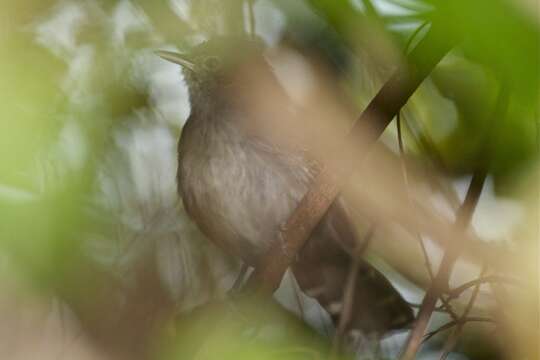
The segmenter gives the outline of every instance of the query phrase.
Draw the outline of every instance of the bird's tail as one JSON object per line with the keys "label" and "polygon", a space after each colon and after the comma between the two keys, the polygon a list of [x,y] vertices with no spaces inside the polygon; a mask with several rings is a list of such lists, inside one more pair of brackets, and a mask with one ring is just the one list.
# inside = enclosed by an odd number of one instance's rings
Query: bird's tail
{"label": "bird's tail", "polygon": [[[383,336],[393,331],[404,329],[410,326],[414,319],[413,310],[385,276],[363,259],[354,259],[345,248],[351,247],[343,243],[345,238],[349,241],[356,236],[340,205],[335,203],[301,252],[293,267],[293,271],[299,285],[306,294],[314,298],[326,309],[333,319],[337,329],[344,334],[356,330],[367,336]],[[358,244],[357,239],[352,240]]]}
{"label": "bird's tail", "polygon": [[337,261],[331,261],[327,258],[315,264],[301,260],[294,265],[293,271],[300,286],[307,295],[316,299],[330,314],[338,330],[346,334],[353,330],[359,330],[366,335],[384,335],[390,332],[406,328],[411,324],[414,319],[412,309],[387,279],[378,271],[366,262],[361,260],[352,260],[349,256],[341,258]]}

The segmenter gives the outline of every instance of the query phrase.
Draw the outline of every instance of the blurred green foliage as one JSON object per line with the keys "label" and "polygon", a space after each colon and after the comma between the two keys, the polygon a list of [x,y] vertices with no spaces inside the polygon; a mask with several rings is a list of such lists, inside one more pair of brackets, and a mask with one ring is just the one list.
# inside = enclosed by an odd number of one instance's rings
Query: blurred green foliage
{"label": "blurred green foliage", "polygon": [[[118,314],[117,308],[101,311],[109,301],[96,300],[106,287],[121,287],[114,271],[89,256],[84,240],[88,234],[116,237],[113,215],[95,204],[94,196],[100,180],[100,169],[106,155],[114,145],[113,133],[143,110],[158,116],[148,87],[134,85],[134,71],[138,70],[132,60],[137,52],[164,46],[185,46],[198,32],[208,36],[219,27],[216,22],[225,8],[237,32],[244,25],[238,13],[243,3],[235,0],[231,11],[220,1],[194,1],[190,21],[176,14],[166,1],[133,1],[134,5],[149,26],[129,33],[121,45],[113,42],[112,12],[121,1],[84,1],[85,17],[73,36],[76,46],[92,49],[89,64],[81,79],[70,79],[74,55],[65,50],[56,50],[38,41],[34,27],[63,7],[63,2],[26,0],[19,2],[2,2],[0,40],[0,252],[7,254],[10,264],[42,291],[59,292],[81,318],[95,316],[94,329],[110,328],[106,336],[114,336],[116,323],[100,322],[99,314]],[[517,179],[537,162],[538,130],[539,20],[510,1],[498,0],[404,2],[410,6],[405,14],[388,16],[368,1],[326,0],[307,0],[299,10],[292,2],[275,0],[273,4],[286,14],[285,33],[306,32],[299,39],[331,61],[342,80],[346,78],[359,105],[363,106],[403,58],[403,50],[413,31],[424,21],[437,21],[448,37],[460,39],[458,47],[444,59],[403,111],[408,121],[417,124],[421,135],[432,140],[434,148],[427,150],[408,142],[411,151],[424,160],[428,158],[426,151],[437,151],[448,175],[453,178],[469,174],[482,167],[488,167],[499,190],[511,189]],[[186,319],[170,346],[165,346],[161,358],[180,358],[210,330],[215,335],[208,340],[207,350],[215,359],[315,359],[328,352],[328,343],[293,319],[290,333],[279,334],[275,343],[261,342],[249,336],[237,336],[245,327],[233,316],[226,316],[221,309],[201,313],[202,320]],[[79,160],[69,162],[74,149],[59,147],[66,124],[73,120],[81,133]],[[503,87],[511,93],[506,115],[494,113],[495,99]],[[128,295],[113,293],[115,305],[129,303]],[[76,95],[64,83],[79,80],[83,83]],[[359,72],[356,66],[368,64],[377,64],[369,71]],[[274,317],[279,324],[282,319],[269,310],[266,320]],[[354,82],[375,84],[365,88]],[[159,284],[159,276],[154,274],[152,280]],[[484,145],[491,144],[486,155]],[[419,134],[408,134],[411,140]]]}
{"label": "blurred green foliage", "polygon": [[161,337],[168,342],[158,344],[161,359],[195,358],[214,359],[312,359],[321,359],[328,358],[332,352],[329,339],[317,333],[307,325],[274,302],[246,297],[222,302],[213,302],[196,309],[189,314],[178,318],[173,332]]}

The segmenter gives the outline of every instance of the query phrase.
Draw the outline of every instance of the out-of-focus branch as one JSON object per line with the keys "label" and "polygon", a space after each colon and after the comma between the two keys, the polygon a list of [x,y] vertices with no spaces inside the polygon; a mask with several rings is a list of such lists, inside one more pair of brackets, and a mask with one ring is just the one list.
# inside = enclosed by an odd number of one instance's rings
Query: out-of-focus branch
{"label": "out-of-focus branch", "polygon": [[[398,144],[400,156],[400,163],[406,190],[407,196],[407,200],[411,209],[413,209],[413,204],[411,200],[410,188],[408,176],[405,161],[404,162],[405,153],[402,134],[401,119],[400,112],[398,112],[396,120],[397,135],[398,139]],[[415,235],[421,249],[425,264],[430,280],[433,281],[434,277],[432,266],[429,256],[426,249],[420,232],[415,231]],[[455,321],[457,317],[450,303],[441,294],[440,299],[443,304],[443,306]]]}
{"label": "out-of-focus branch", "polygon": [[[402,134],[401,119],[400,113],[397,114],[396,124],[398,141],[400,157],[400,163],[407,194],[407,199],[411,208],[412,208],[412,203],[411,199],[409,181],[405,161],[404,162],[405,153]],[[423,254],[426,269],[431,280],[433,280],[434,274],[433,275],[432,265],[428,255],[422,238],[420,232],[415,232],[416,237]]]}
{"label": "out-of-focus branch", "polygon": [[352,319],[354,308],[353,310],[354,302],[355,289],[361,262],[360,264],[359,256],[364,252],[373,236],[375,229],[374,224],[367,232],[363,240],[360,244],[360,249],[355,252],[357,256],[353,260],[350,266],[349,272],[344,290],[342,302],[343,304],[343,311],[340,317],[333,343],[332,350],[332,355],[335,356],[340,352],[343,345],[347,329]]}
{"label": "out-of-focus branch", "polygon": [[353,307],[354,303],[355,288],[360,267],[360,262],[358,259],[354,259],[351,264],[348,276],[346,282],[346,284],[342,301],[343,305],[343,312],[339,320],[338,327],[337,327],[333,342],[332,351],[333,358],[340,352],[345,340],[346,330],[352,318],[354,309]]}
{"label": "out-of-focus branch", "polygon": [[[259,265],[248,281],[248,288],[260,290],[264,293],[272,292],[278,287],[284,273],[315,227],[324,215],[360,159],[365,158],[371,146],[382,133],[391,120],[405,104],[421,83],[442,58],[452,47],[455,42],[434,24],[425,37],[410,54],[407,64],[398,70],[382,88],[361,115],[352,130],[347,143],[337,151],[325,165],[312,184],[310,189],[284,225],[278,239],[262,259]],[[355,141],[360,138],[365,140],[361,142]]]}
{"label": "out-of-focus branch", "polygon": [[[421,345],[423,334],[424,334],[439,297],[446,290],[454,264],[463,250],[464,240],[463,234],[469,226],[475,208],[478,202],[487,174],[487,169],[481,168],[474,174],[472,179],[464,201],[457,214],[454,234],[456,235],[453,243],[448,243],[440,266],[436,276],[426,293],[417,317],[414,327],[410,333],[404,348],[400,357],[401,360],[413,360]],[[493,118],[502,117],[506,112],[508,100],[507,88],[502,88],[498,97],[493,114]],[[484,150],[481,155],[487,156],[491,145],[489,135],[493,133],[493,128],[489,128]]]}
{"label": "out-of-focus branch", "polygon": [[508,284],[516,286],[528,286],[521,281],[507,276],[495,275],[486,276],[464,283],[464,284],[449,291],[448,294],[451,299],[459,297],[461,294],[470,288],[475,286],[479,284],[490,283],[501,283]]}
{"label": "out-of-focus branch", "polygon": [[[457,327],[453,331],[446,341],[443,348],[443,352],[440,358],[441,360],[445,360],[448,356],[451,351],[455,346],[462,332],[465,322],[461,320]],[[474,288],[473,293],[467,304],[466,308],[463,313],[460,319],[466,319],[468,316],[475,302],[480,290],[481,283],[477,283]],[[486,269],[485,264],[481,271],[480,278],[484,275]]]}
{"label": "out-of-focus branch", "polygon": [[423,341],[421,342],[426,342],[434,336],[438,334],[455,326],[469,322],[477,322],[494,323],[494,320],[489,318],[481,317],[468,317],[460,319],[459,319],[445,324],[435,330],[430,332],[425,335]]}
{"label": "out-of-focus branch", "polygon": [[[437,301],[444,291],[447,286],[451,273],[452,268],[460,253],[462,240],[460,235],[456,230],[456,241],[452,244],[449,243],[442,260],[439,270],[425,296],[416,319],[415,324],[409,336],[405,347],[400,358],[402,360],[410,360],[414,359],[419,348],[422,343],[422,339],[432,314],[436,306]],[[464,232],[470,223],[471,218],[479,198],[487,175],[485,171],[479,171],[474,175],[470,185],[464,202],[458,211],[456,223],[456,228],[460,232]]]}

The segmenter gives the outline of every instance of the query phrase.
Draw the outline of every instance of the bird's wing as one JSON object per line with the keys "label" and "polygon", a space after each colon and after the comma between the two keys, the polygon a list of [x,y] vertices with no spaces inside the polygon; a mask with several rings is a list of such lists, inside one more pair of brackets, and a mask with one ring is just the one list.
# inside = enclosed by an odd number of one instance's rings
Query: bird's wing
{"label": "bird's wing", "polygon": [[366,245],[361,242],[366,240],[358,237],[355,229],[350,220],[342,198],[338,197],[332,205],[325,216],[314,231],[293,267],[295,275],[301,288],[309,295],[317,299],[337,323],[344,312],[347,282],[353,281],[353,291],[349,292],[352,302],[351,312],[346,322],[345,330],[349,331],[355,329],[367,334],[385,335],[392,331],[405,328],[411,324],[414,318],[412,310],[408,304],[385,276],[366,261],[362,259],[356,259],[351,255],[350,251]]}

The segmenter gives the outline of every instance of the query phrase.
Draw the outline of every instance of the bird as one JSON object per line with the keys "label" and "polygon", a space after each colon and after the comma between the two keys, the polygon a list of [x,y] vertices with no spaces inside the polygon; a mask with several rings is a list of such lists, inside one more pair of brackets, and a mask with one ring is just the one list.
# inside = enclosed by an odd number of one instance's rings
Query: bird
{"label": "bird", "polygon": [[[234,89],[243,86],[246,79],[233,75],[238,67],[247,66],[247,59],[257,59],[257,64],[261,64],[268,74],[274,74],[271,65],[264,59],[262,42],[254,38],[216,36],[184,52],[156,51],[161,58],[180,65],[188,90],[191,112],[183,127],[178,143],[178,161],[177,178],[178,192],[187,213],[205,235],[225,252],[240,259],[246,264],[255,267],[274,241],[279,241],[280,229],[308,190],[311,182],[319,170],[317,164],[302,147],[288,146],[251,130],[249,124],[268,121],[267,116],[258,115],[257,108],[251,110],[235,96]],[[292,273],[303,292],[317,300],[337,325],[343,312],[343,296],[351,266],[356,260],[359,271],[354,283],[353,310],[347,322],[347,332],[358,330],[361,334],[383,336],[408,327],[414,319],[411,307],[385,276],[364,260],[353,259],[348,249],[361,242],[350,216],[344,199],[339,195],[292,263]]]}

